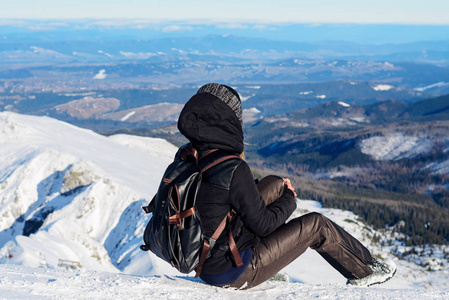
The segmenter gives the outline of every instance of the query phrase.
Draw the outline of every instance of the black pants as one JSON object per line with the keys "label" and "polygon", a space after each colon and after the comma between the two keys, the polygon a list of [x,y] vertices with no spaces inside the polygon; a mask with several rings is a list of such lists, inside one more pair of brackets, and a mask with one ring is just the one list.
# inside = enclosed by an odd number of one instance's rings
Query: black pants
{"label": "black pants", "polygon": [[[310,213],[292,220],[281,226],[271,234],[261,238],[261,242],[254,250],[252,261],[242,275],[229,286],[243,289],[247,289],[256,286],[270,278],[306,251],[308,247],[314,249],[328,262],[345,277],[349,279],[362,278],[373,272],[368,266],[373,264],[370,252],[357,240],[336,224],[319,213]],[[279,193],[283,192],[282,184],[278,177],[270,176],[265,178],[257,185],[267,205],[279,197]]]}

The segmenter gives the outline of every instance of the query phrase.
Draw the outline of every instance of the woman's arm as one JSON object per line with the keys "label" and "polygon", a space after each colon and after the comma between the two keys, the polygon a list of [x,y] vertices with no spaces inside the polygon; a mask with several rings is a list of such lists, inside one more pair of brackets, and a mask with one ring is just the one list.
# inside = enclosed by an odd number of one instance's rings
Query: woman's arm
{"label": "woman's arm", "polygon": [[230,188],[230,202],[242,219],[245,226],[259,236],[266,236],[272,232],[286,221],[296,208],[296,203],[294,199],[294,191],[288,183],[284,195],[268,206],[265,206],[265,203],[258,190],[249,167],[246,162],[242,162],[237,168],[234,173]]}

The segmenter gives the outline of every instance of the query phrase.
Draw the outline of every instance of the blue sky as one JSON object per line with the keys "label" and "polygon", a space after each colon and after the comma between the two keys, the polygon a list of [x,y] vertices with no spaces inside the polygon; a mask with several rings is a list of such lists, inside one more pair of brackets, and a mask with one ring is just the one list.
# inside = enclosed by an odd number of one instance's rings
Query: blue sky
{"label": "blue sky", "polygon": [[102,19],[121,18],[158,20],[227,21],[247,21],[267,23],[274,22],[317,23],[400,24],[439,24],[449,25],[449,0],[429,0],[425,1],[409,0],[320,0],[296,1],[279,0],[275,1],[259,0],[226,1],[212,0],[191,1],[185,0],[165,0],[161,1],[147,0],[0,0],[0,18],[51,19],[74,19],[85,18]]}

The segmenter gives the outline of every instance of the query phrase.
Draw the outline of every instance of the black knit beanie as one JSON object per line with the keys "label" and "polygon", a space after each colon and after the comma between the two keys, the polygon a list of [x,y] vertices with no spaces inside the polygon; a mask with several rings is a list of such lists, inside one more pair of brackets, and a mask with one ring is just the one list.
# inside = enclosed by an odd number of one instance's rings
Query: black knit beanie
{"label": "black knit beanie", "polygon": [[239,96],[237,92],[232,88],[228,86],[216,83],[209,83],[204,85],[198,90],[197,94],[206,93],[212,94],[227,104],[235,113],[241,123],[243,123],[242,118],[242,112],[241,101]]}

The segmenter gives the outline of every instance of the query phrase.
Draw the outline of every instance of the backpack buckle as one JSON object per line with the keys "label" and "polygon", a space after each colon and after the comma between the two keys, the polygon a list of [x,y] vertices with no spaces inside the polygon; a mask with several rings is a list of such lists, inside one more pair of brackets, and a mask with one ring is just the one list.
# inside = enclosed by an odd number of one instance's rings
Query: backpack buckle
{"label": "backpack buckle", "polygon": [[144,210],[146,214],[151,213],[153,213],[155,209],[155,199],[157,195],[157,193],[152,199],[148,205],[147,206],[143,206],[142,209]]}

